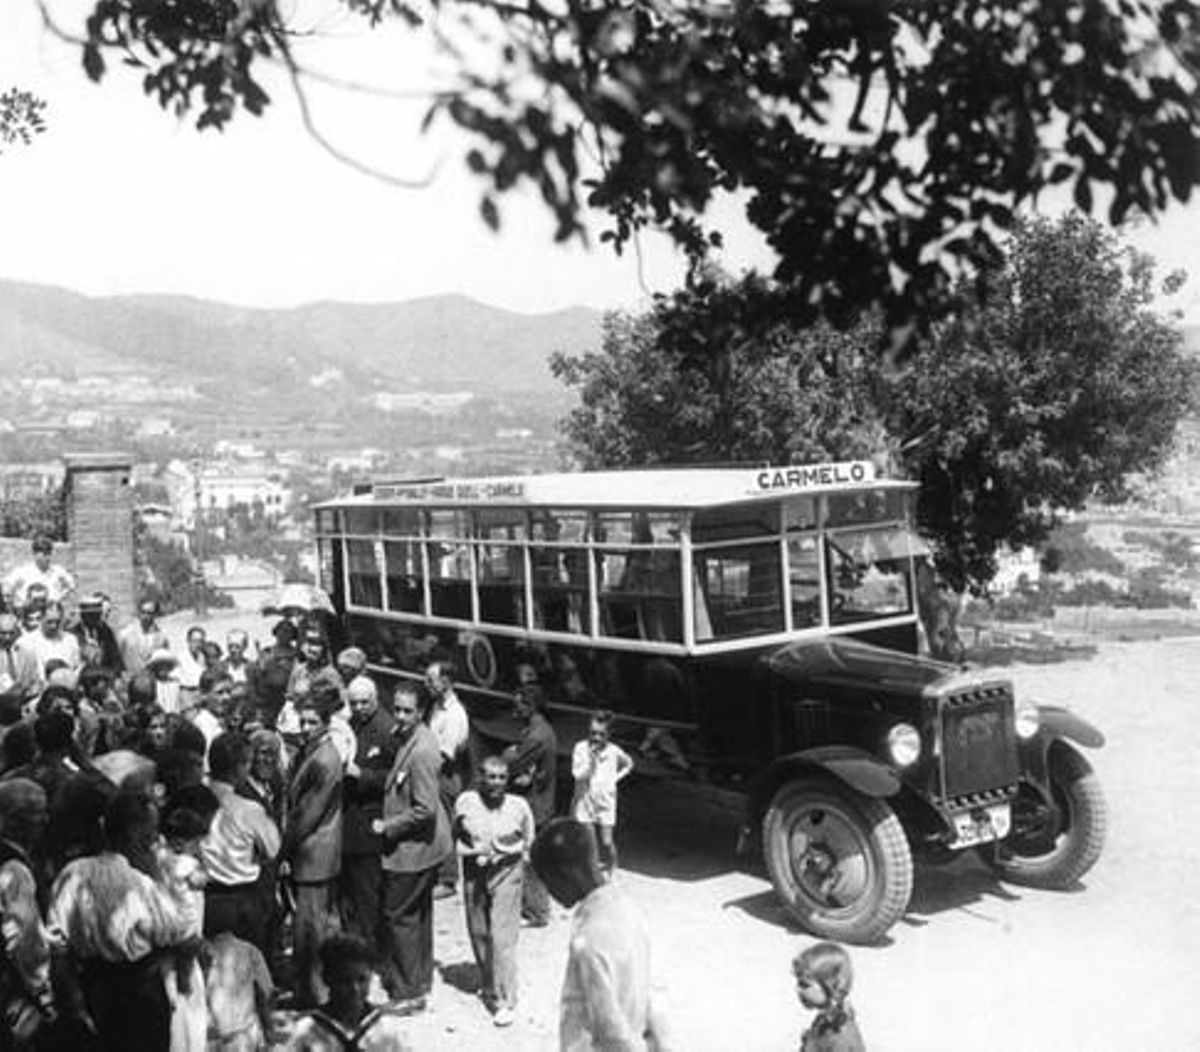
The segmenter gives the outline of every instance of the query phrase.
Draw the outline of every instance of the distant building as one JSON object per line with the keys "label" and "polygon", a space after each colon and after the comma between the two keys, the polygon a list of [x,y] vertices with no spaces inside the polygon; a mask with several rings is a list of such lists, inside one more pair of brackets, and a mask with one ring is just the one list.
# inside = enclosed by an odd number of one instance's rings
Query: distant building
{"label": "distant building", "polygon": [[379,392],[369,396],[368,401],[375,407],[386,412],[417,412],[432,415],[441,415],[455,412],[473,400],[474,396],[472,392],[460,391],[443,393],[425,392],[399,393]]}
{"label": "distant building", "polygon": [[250,506],[261,504],[265,518],[277,520],[283,516],[291,499],[280,474],[275,472],[248,471],[220,465],[197,467],[179,461],[171,461],[163,476],[170,495],[172,510],[179,524],[189,530],[195,528],[197,506],[207,513],[228,510],[239,504]]}

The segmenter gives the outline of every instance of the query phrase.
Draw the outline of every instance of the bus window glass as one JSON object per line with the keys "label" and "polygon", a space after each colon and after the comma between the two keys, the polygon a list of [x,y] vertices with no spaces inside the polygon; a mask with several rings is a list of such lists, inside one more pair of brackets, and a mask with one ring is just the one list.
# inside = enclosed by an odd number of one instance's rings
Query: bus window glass
{"label": "bus window glass", "polygon": [[833,624],[845,624],[872,618],[906,614],[912,611],[912,585],[910,573],[911,540],[906,529],[886,529],[841,531],[826,538],[830,584],[831,620]]}
{"label": "bus window glass", "polygon": [[379,533],[380,517],[379,509],[374,508],[366,508],[354,507],[345,509],[346,534],[373,535]]}
{"label": "bus window glass", "polygon": [[834,527],[902,520],[906,518],[907,494],[901,490],[869,490],[855,493],[831,495],[828,499],[828,509],[827,526]]}
{"label": "bus window glass", "polygon": [[784,506],[785,522],[785,527],[788,531],[799,530],[811,530],[817,527],[817,501],[811,497],[789,499]]}
{"label": "bus window glass", "polygon": [[491,623],[523,626],[524,622],[525,595],[524,588],[524,545],[516,544],[479,543],[475,544],[480,620]]}
{"label": "bus window glass", "polygon": [[378,609],[382,608],[382,587],[376,549],[376,542],[364,540],[346,540],[347,565],[349,581],[349,602],[354,605]]}
{"label": "bus window glass", "polygon": [[528,539],[528,526],[525,512],[519,509],[482,509],[475,512],[475,536],[482,539],[518,541]]}
{"label": "bus window glass", "polygon": [[423,572],[421,564],[419,542],[411,541],[386,541],[384,545],[388,604],[388,609],[399,612],[422,612],[422,580]]}
{"label": "bus window glass", "polygon": [[682,598],[680,584],[680,556],[677,550],[664,549],[660,551],[645,550],[601,551],[596,553],[602,631],[604,635],[653,641],[677,642],[682,640]]}
{"label": "bus window glass", "polygon": [[536,541],[568,544],[583,544],[587,539],[587,530],[588,518],[587,513],[581,511],[535,510],[533,514],[532,529],[532,538]]}
{"label": "bus window glass", "polygon": [[664,545],[679,546],[679,516],[674,514],[639,512],[600,513],[596,518],[596,539],[608,544],[621,546],[634,545]]}
{"label": "bus window glass", "polygon": [[332,534],[337,532],[337,511],[330,509],[323,509],[316,512],[315,529],[318,534]]}
{"label": "bus window glass", "polygon": [[589,629],[587,554],[584,549],[567,547],[535,546],[530,549],[533,580],[534,628],[585,635]]}
{"label": "bus window glass", "polygon": [[821,620],[820,579],[820,565],[818,541],[816,534],[801,535],[791,534],[787,541],[790,599],[792,611],[793,628],[800,629],[818,625]]}
{"label": "bus window glass", "polygon": [[431,615],[466,620],[472,619],[471,584],[471,549],[468,541],[470,526],[466,512],[449,509],[434,509],[429,516],[429,534],[433,539],[426,543],[430,589]]}
{"label": "bus window glass", "polygon": [[317,544],[318,556],[318,585],[329,595],[333,595],[338,589],[335,575],[334,546],[335,541],[325,538],[318,538]]}
{"label": "bus window glass", "polygon": [[697,639],[701,641],[780,632],[784,630],[784,615],[781,592],[780,550],[778,543],[729,546],[694,551],[696,624]]}
{"label": "bus window glass", "polygon": [[418,537],[421,533],[421,514],[419,510],[411,508],[390,508],[383,511],[383,533],[389,537]]}
{"label": "bus window glass", "polygon": [[443,538],[459,540],[465,540],[471,536],[471,525],[468,518],[468,514],[464,511],[449,509],[435,509],[429,513],[429,525],[428,536],[435,538]]}
{"label": "bus window glass", "polygon": [[775,504],[759,504],[704,509],[695,514],[692,527],[692,543],[700,543],[778,535],[779,529],[779,506]]}

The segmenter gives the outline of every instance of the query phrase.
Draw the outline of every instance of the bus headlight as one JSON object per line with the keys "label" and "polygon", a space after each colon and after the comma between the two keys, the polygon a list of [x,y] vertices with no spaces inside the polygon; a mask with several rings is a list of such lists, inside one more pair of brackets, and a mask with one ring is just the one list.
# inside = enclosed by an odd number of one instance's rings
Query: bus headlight
{"label": "bus headlight", "polygon": [[893,763],[900,767],[906,767],[912,765],[919,758],[921,751],[921,742],[920,735],[917,729],[908,723],[899,723],[892,727],[888,733],[887,740],[887,748]]}
{"label": "bus headlight", "polygon": [[1015,715],[1015,727],[1018,737],[1024,740],[1032,738],[1038,731],[1040,724],[1039,710],[1035,704],[1028,702],[1022,702],[1017,705]]}

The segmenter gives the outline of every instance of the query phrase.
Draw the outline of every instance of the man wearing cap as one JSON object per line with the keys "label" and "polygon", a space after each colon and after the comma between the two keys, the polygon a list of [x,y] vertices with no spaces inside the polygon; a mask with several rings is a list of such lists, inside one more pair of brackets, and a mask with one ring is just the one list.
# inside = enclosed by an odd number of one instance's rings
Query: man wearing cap
{"label": "man wearing cap", "polygon": [[52,562],[53,542],[45,536],[39,536],[32,541],[32,561],[17,566],[3,581],[4,597],[12,608],[23,608],[29,600],[29,588],[34,585],[42,585],[48,601],[63,602],[75,592],[74,578],[62,566]]}
{"label": "man wearing cap", "polygon": [[150,658],[156,651],[167,650],[169,645],[167,636],[158,624],[159,606],[155,600],[146,598],[138,603],[137,618],[120,630],[117,639],[121,663],[125,673],[131,677],[147,668]]}
{"label": "man wearing cap", "polygon": [[70,631],[78,640],[84,666],[105,669],[115,676],[121,675],[122,667],[120,651],[116,637],[112,629],[103,618],[104,600],[99,594],[93,593],[81,598],[78,605],[79,619]]}
{"label": "man wearing cap", "polygon": [[384,948],[379,943],[383,881],[381,836],[372,830],[372,823],[381,818],[384,785],[393,763],[398,745],[395,733],[396,721],[379,703],[376,685],[368,676],[360,675],[351,679],[347,692],[356,744],[356,756],[347,768],[344,791],[342,866],[340,892],[343,922],[347,930],[364,938],[379,952]]}

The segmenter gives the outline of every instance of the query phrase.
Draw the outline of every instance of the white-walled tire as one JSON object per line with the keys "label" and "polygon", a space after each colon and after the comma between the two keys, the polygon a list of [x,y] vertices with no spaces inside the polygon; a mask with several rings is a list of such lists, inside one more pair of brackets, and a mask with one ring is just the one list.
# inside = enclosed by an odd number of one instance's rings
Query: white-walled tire
{"label": "white-walled tire", "polygon": [[776,891],[791,915],[807,930],[819,937],[854,943],[875,943],[904,914],[912,894],[913,873],[911,853],[901,824],[887,802],[860,795],[832,779],[817,776],[791,781],[777,790],[764,817],[762,828],[764,857]]}

